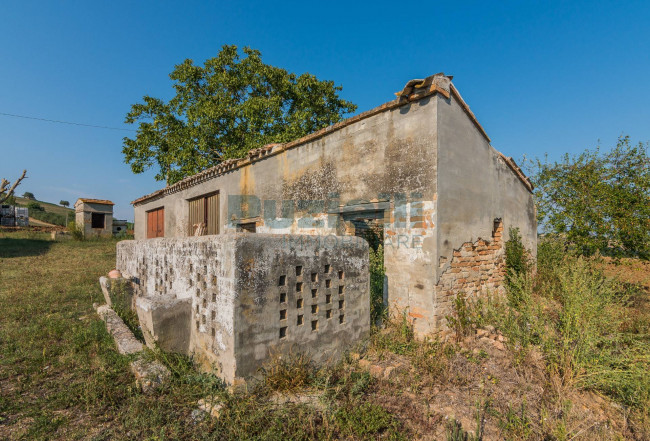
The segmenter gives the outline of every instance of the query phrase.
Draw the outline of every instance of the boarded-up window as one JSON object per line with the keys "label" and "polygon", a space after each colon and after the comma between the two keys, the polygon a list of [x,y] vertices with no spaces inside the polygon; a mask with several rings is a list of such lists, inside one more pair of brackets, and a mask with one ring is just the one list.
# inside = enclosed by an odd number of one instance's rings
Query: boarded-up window
{"label": "boarded-up window", "polygon": [[189,201],[189,235],[211,235],[219,233],[219,203],[218,192],[214,194],[203,196]]}
{"label": "boarded-up window", "polygon": [[151,238],[164,237],[164,207],[163,207],[147,212],[147,238]]}
{"label": "boarded-up window", "polygon": [[101,229],[105,228],[105,214],[103,213],[91,213],[91,226],[92,228]]}

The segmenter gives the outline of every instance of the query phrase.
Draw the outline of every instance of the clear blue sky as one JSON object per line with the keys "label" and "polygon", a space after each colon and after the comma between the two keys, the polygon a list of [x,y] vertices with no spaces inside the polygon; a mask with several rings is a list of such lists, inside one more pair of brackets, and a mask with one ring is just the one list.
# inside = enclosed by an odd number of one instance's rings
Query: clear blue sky
{"label": "clear blue sky", "polygon": [[[130,106],[146,94],[167,99],[173,94],[168,73],[186,57],[199,62],[216,55],[223,44],[247,45],[261,50],[265,62],[299,73],[309,72],[343,86],[343,97],[358,104],[360,112],[390,100],[407,80],[443,71],[454,76],[454,82],[492,139],[493,146],[511,157],[542,156],[546,151],[552,159],[598,145],[610,147],[621,133],[629,134],[634,141],[650,141],[650,2],[368,2],[144,2],[60,2],[20,0],[0,4],[0,112],[90,124],[130,128],[122,122]],[[0,116],[0,176],[13,179],[26,167],[29,176],[17,193],[31,191],[41,200],[56,202],[85,196],[114,200],[117,218],[134,219],[130,201],[165,185],[154,180],[154,172],[134,176],[122,157],[122,139],[128,132],[65,125]]]}

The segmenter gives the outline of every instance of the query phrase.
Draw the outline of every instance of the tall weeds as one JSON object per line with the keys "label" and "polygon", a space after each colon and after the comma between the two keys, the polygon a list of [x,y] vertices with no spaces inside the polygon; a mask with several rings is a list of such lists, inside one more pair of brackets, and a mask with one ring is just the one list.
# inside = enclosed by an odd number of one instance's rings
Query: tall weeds
{"label": "tall weeds", "polygon": [[650,359],[650,348],[647,335],[629,332],[625,327],[627,292],[626,286],[604,275],[593,258],[587,258],[567,252],[562,241],[547,239],[539,243],[537,270],[534,275],[530,269],[522,272],[509,271],[505,302],[492,300],[488,304],[487,312],[488,320],[496,324],[507,337],[511,348],[525,355],[527,348],[536,345],[542,350],[550,373],[558,376],[564,385],[599,390],[627,405],[650,409],[650,377],[646,374]]}
{"label": "tall weeds", "polygon": [[384,267],[384,252],[383,247],[380,243],[376,248],[376,250],[372,248],[369,249],[369,263],[370,281],[371,323],[376,324],[386,318],[386,310],[383,297],[384,291],[385,265]]}

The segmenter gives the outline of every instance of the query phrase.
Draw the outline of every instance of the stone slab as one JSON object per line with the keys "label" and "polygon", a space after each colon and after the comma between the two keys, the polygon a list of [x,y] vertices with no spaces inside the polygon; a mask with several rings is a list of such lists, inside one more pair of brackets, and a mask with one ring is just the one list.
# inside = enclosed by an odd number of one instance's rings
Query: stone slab
{"label": "stone slab", "polygon": [[97,308],[97,313],[106,324],[107,330],[113,337],[116,343],[119,352],[126,355],[140,352],[144,349],[144,345],[139,341],[135,337],[131,331],[117,314],[107,305],[102,305]]}

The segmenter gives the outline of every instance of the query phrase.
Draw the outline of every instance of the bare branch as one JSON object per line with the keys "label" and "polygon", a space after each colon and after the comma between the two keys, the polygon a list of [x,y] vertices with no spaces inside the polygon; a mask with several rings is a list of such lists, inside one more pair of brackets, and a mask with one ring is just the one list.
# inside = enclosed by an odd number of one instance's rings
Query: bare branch
{"label": "bare branch", "polygon": [[14,183],[7,192],[6,189],[10,182],[3,178],[0,183],[0,194],[4,194],[0,198],[0,204],[1,204],[11,197],[15,190],[22,180],[26,178],[26,170],[23,170],[22,174]]}

